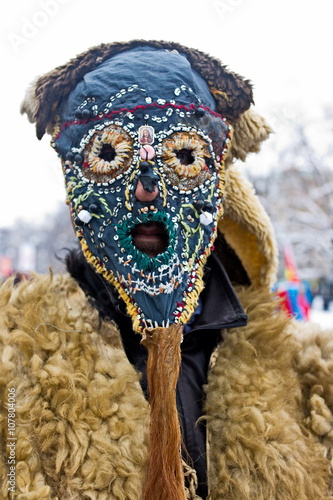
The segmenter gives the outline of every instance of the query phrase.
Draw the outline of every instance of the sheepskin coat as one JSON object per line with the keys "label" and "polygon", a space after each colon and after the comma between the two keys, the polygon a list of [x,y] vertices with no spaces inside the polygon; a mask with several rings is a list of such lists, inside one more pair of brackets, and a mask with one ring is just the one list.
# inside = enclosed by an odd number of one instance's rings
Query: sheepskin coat
{"label": "sheepskin coat", "polygon": [[[234,164],[234,159],[245,160],[247,153],[259,151],[260,143],[268,137],[270,129],[264,119],[253,110],[252,84],[202,52],[173,43],[156,41],[144,41],[144,45],[178,51],[186,56],[193,68],[205,79],[216,102],[218,112],[227,118],[233,130],[231,145],[225,158],[226,176],[223,218],[218,221],[218,235],[215,252],[225,266],[248,318],[248,326],[221,331],[221,340],[211,357],[202,418],[207,426],[207,469],[209,500],[332,500],[333,394],[333,331],[322,332],[314,325],[297,324],[282,313],[269,290],[276,279],[277,246],[269,219],[249,184]],[[3,284],[0,291],[0,390],[1,470],[0,499],[35,500],[140,500],[147,470],[150,409],[140,385],[140,375],[130,363],[124,350],[117,324],[100,318],[97,307],[93,307],[76,281],[68,275],[50,275],[31,278],[15,285],[13,278]],[[57,114],[61,102],[89,71],[115,54],[142,45],[143,41],[136,40],[126,43],[104,44],[93,48],[36,80],[28,90],[21,109],[36,126],[37,135],[40,139],[46,131],[55,136],[58,132]],[[194,470],[184,466],[188,499],[197,499]]]}
{"label": "sheepskin coat", "polygon": [[[140,500],[147,464],[149,406],[143,394],[139,381],[140,376],[128,362],[116,324],[100,320],[97,310],[90,305],[84,293],[70,276],[51,275],[36,276],[17,285],[11,279],[3,284],[1,291],[1,463],[1,499],[95,499]],[[333,427],[333,335],[312,325],[300,327],[277,311],[276,304],[267,292],[250,286],[238,288],[237,293],[249,318],[248,326],[223,332],[223,339],[213,355],[206,388],[205,418],[207,423],[208,482],[210,499],[313,500],[330,499],[330,473]],[[7,412],[8,390],[13,388],[16,396],[15,437],[16,496],[10,496],[8,454],[6,446],[8,437]]]}
{"label": "sheepskin coat", "polygon": [[[114,322],[102,318],[76,281],[68,275],[36,275],[17,284],[11,278],[0,288],[0,374],[1,476],[0,499],[37,500],[140,500],[148,462],[149,405],[140,386],[140,375],[126,357],[118,327]],[[269,291],[276,275],[277,251],[271,223],[249,184],[238,169],[231,166],[227,169],[224,218],[219,221],[215,252],[225,266],[248,318],[248,326],[221,331],[221,340],[211,357],[207,383],[204,388],[205,402],[203,416],[207,429],[207,471],[209,500],[333,500],[331,472],[333,441],[333,331],[322,332],[316,325],[295,323],[283,314]],[[196,478],[193,469],[184,466],[188,498],[200,500],[195,488]],[[15,493],[9,490],[15,483]]]}

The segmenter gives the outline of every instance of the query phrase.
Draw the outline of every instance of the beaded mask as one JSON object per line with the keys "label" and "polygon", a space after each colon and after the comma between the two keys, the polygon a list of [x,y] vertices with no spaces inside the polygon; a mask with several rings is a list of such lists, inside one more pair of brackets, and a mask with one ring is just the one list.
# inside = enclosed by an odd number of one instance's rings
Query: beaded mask
{"label": "beaded mask", "polygon": [[224,183],[223,159],[230,139],[230,127],[222,116],[215,112],[215,103],[206,83],[191,67],[186,57],[181,54],[148,47],[139,47],[112,57],[87,74],[60,106],[58,128],[53,137],[53,145],[62,158],[67,194],[76,228],[76,232],[85,256],[97,271],[113,284],[126,304],[128,312],[132,317],[134,330],[141,332],[147,327],[168,326],[175,323],[185,324],[196,309],[199,295],[203,288],[203,271],[206,260],[212,249],[217,232],[217,223],[222,214]]}

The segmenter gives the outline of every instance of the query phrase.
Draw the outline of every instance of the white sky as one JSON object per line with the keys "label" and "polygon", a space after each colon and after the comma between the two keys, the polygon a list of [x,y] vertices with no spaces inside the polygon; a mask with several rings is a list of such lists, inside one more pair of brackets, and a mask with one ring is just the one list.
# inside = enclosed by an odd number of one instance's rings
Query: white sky
{"label": "white sky", "polygon": [[257,110],[271,119],[278,133],[284,121],[277,116],[280,111],[286,118],[298,109],[308,116],[316,116],[323,105],[332,103],[332,36],[333,0],[229,0],[181,0],[155,1],[126,0],[122,2],[111,0],[17,0],[2,4],[1,28],[3,51],[3,66],[1,84],[2,105],[1,128],[2,147],[1,164],[0,227],[11,225],[17,217],[40,223],[45,214],[52,212],[65,197],[59,159],[49,145],[49,136],[37,141],[34,126],[18,113],[26,87],[36,76],[48,71],[88,48],[101,42],[124,41],[136,38],[172,40],[199,49],[219,58],[232,69],[253,82]]}

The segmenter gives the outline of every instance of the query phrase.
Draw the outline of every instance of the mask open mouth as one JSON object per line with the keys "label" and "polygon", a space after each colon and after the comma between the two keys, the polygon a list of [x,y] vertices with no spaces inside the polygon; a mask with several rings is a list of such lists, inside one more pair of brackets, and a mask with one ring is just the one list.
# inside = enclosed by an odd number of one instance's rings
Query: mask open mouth
{"label": "mask open mouth", "polygon": [[140,219],[133,220],[132,217],[124,217],[115,227],[116,234],[114,237],[118,242],[121,252],[127,254],[127,259],[136,263],[140,269],[145,270],[157,269],[160,265],[168,265],[171,259],[174,257],[177,245],[175,223],[171,220],[170,216],[163,211],[147,213],[141,214]]}
{"label": "mask open mouth", "polygon": [[159,222],[152,221],[135,225],[131,232],[133,244],[137,249],[144,253],[149,257],[156,257],[167,250],[169,243],[169,238],[168,233],[163,223]]}

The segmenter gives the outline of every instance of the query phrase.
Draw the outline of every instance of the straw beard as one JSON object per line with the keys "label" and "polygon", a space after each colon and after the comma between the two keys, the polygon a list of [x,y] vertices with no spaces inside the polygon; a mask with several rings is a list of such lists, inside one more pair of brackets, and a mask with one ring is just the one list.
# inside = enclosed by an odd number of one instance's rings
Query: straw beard
{"label": "straw beard", "polygon": [[182,439],[176,403],[176,387],[179,373],[181,358],[182,325],[175,324],[167,328],[145,329],[142,342],[148,350],[147,373],[149,392],[149,400],[151,408],[150,423],[150,435],[148,472],[143,491],[143,500],[186,500],[181,453]]}

